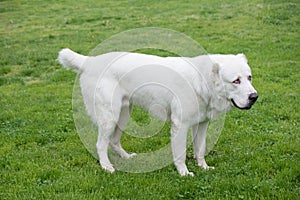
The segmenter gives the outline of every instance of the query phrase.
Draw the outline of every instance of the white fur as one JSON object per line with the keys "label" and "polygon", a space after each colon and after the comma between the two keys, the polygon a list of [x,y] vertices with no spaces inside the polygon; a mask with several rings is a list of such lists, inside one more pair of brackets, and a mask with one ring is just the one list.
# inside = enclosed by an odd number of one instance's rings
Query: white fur
{"label": "white fur", "polygon": [[[257,93],[247,78],[251,73],[244,54],[232,55],[207,55],[190,58],[170,57],[164,58],[156,56],[142,54],[121,52],[114,52],[93,57],[89,57],[78,54],[68,49],[62,49],[59,54],[58,60],[65,68],[71,68],[80,73],[80,82],[85,105],[88,113],[97,125],[99,134],[97,144],[97,149],[101,167],[110,172],[115,172],[114,168],[107,156],[107,149],[109,144],[122,157],[129,158],[135,155],[127,153],[121,146],[120,141],[121,134],[129,118],[131,105],[136,104],[150,111],[153,115],[162,119],[171,121],[171,143],[174,163],[180,175],[194,175],[187,168],[185,163],[186,155],[186,142],[188,129],[192,128],[194,140],[195,156],[199,166],[205,169],[210,169],[204,158],[206,142],[206,132],[209,120],[221,113],[229,111],[232,107],[231,98],[241,108],[249,106],[249,93]],[[242,83],[238,85],[232,83],[238,77]],[[154,105],[159,105],[160,109],[152,109]]]}

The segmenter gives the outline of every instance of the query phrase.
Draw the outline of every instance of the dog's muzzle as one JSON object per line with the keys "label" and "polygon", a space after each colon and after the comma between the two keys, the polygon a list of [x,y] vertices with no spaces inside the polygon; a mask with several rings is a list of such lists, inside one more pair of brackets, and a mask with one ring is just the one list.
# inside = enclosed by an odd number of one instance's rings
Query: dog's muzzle
{"label": "dog's muzzle", "polygon": [[231,101],[235,107],[236,107],[242,110],[247,110],[251,108],[254,103],[255,103],[258,98],[258,94],[256,92],[254,93],[249,94],[248,101],[249,99],[248,105],[245,107],[241,107],[237,105],[233,99],[231,99]]}

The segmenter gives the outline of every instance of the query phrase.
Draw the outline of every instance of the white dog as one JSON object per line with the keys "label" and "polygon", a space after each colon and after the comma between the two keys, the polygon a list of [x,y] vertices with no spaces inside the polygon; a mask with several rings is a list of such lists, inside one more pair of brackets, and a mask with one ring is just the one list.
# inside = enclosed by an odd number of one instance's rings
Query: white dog
{"label": "white dog", "polygon": [[121,146],[120,141],[121,133],[128,121],[131,105],[136,104],[146,109],[155,116],[171,122],[171,144],[174,163],[180,175],[194,175],[188,169],[185,163],[186,155],[186,143],[188,129],[192,127],[195,156],[199,166],[205,169],[210,169],[204,158],[206,145],[206,132],[209,120],[223,112],[227,112],[234,106],[240,109],[250,109],[259,96],[251,83],[251,71],[244,54],[232,55],[205,55],[191,58],[173,57],[161,57],[136,53],[114,52],[93,57],[83,56],[68,49],[64,49],[59,52],[58,60],[64,67],[73,69],[80,74],[80,83],[85,105],[88,113],[97,125],[99,134],[96,146],[102,168],[113,173],[115,170],[109,159],[107,150],[109,145],[122,157],[129,158],[136,154],[128,154]]}

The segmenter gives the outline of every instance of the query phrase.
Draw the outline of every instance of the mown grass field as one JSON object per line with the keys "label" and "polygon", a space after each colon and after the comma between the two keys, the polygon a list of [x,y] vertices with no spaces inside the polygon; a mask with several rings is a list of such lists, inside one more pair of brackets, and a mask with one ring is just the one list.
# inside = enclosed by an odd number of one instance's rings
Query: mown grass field
{"label": "mown grass field", "polygon": [[[300,34],[300,5],[298,1],[271,0],[203,1],[86,1],[22,1],[9,0],[0,2],[0,177],[0,199],[166,199],[300,199],[300,149],[299,122]],[[189,169],[195,173],[195,177],[179,177],[173,164],[155,172],[136,174],[120,172],[113,174],[105,173],[81,142],[74,125],[72,107],[72,91],[76,74],[61,67],[56,61],[57,53],[62,47],[68,47],[86,55],[101,42],[113,35],[129,29],[144,27],[163,27],[184,33],[199,43],[210,53],[224,53],[233,54],[242,52],[246,54],[253,71],[253,83],[260,95],[258,101],[250,111],[234,110],[227,115],[224,128],[217,144],[207,157],[207,162],[217,169],[206,172],[197,168],[190,148],[187,161]],[[130,146],[135,146],[134,139]]]}

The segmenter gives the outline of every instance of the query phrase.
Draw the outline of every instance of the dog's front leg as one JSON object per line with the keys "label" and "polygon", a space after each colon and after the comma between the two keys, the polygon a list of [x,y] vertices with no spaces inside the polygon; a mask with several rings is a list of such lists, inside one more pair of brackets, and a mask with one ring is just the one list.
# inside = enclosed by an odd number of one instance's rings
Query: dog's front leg
{"label": "dog's front leg", "polygon": [[206,150],[206,133],[208,125],[208,120],[207,122],[203,122],[192,127],[193,137],[194,148],[196,160],[197,160],[198,166],[203,168],[204,169],[211,169],[215,168],[213,167],[208,166],[204,158]]}
{"label": "dog's front leg", "polygon": [[173,156],[174,163],[180,175],[183,176],[189,175],[193,176],[195,175],[191,172],[189,172],[187,167],[185,163],[186,157],[186,143],[187,137],[188,127],[185,126],[181,124],[177,124],[173,122],[172,121],[171,132],[171,144]]}

